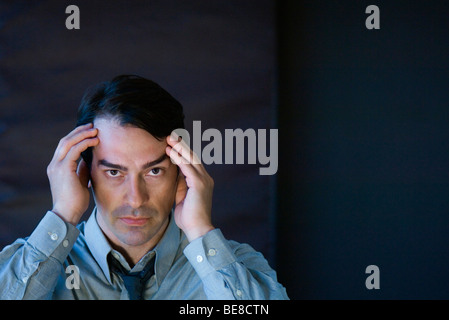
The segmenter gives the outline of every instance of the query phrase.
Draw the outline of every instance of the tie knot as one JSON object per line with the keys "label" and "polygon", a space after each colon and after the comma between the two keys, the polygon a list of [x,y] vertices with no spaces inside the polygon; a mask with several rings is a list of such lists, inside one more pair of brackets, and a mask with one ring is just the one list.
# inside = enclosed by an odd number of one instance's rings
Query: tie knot
{"label": "tie knot", "polygon": [[108,259],[109,264],[112,272],[119,276],[123,281],[126,289],[127,289],[130,300],[142,300],[144,288],[146,283],[151,277],[154,273],[154,257],[151,258],[146,265],[141,271],[135,272],[128,272],[116,258],[111,254],[109,254]]}

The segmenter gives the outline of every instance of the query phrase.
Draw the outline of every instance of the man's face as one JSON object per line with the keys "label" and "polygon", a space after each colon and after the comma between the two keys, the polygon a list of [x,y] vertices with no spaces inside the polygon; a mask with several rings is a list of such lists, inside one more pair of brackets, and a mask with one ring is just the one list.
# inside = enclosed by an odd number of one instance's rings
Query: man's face
{"label": "man's face", "polygon": [[99,144],[93,148],[93,155],[91,169],[91,178],[97,210],[97,216],[98,222],[103,231],[112,243],[118,246],[144,246],[157,238],[157,242],[163,234],[168,221],[168,217],[174,202],[176,190],[177,172],[176,167],[166,155],[165,150],[167,145],[165,140],[159,141],[146,131],[142,129],[130,126],[122,126],[115,120],[108,118],[99,118],[94,121],[94,127],[98,128]]}

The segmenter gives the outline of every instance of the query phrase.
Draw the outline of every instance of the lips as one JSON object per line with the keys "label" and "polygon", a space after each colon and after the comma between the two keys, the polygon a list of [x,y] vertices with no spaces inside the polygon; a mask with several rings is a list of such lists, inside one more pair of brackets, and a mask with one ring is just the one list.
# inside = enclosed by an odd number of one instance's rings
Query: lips
{"label": "lips", "polygon": [[146,224],[149,219],[147,218],[138,218],[128,217],[127,217],[120,218],[120,220],[127,225],[132,226],[141,226],[145,224]]}

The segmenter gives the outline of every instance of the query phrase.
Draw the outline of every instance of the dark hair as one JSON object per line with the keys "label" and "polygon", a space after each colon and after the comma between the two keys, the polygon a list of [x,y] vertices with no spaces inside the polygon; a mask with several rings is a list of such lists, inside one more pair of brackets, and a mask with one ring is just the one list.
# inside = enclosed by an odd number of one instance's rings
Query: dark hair
{"label": "dark hair", "polygon": [[[118,121],[122,126],[129,125],[144,129],[157,139],[160,140],[171,134],[172,131],[179,128],[184,128],[184,117],[182,105],[165,90],[155,82],[135,75],[121,75],[114,78],[110,81],[101,83],[93,88],[88,89],[82,99],[77,116],[77,122],[76,126],[92,123],[98,117],[111,117]],[[92,149],[89,148],[81,154],[90,169],[92,159]]]}

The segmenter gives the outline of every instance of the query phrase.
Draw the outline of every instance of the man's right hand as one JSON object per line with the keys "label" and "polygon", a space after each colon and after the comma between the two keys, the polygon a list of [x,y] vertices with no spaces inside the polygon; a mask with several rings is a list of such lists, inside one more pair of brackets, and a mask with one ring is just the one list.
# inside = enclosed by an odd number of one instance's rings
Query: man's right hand
{"label": "man's right hand", "polygon": [[67,222],[76,226],[89,205],[89,194],[88,185],[90,177],[87,165],[82,158],[78,164],[81,153],[89,147],[94,147],[100,142],[97,136],[98,130],[90,123],[76,128],[66,136],[60,140],[52,160],[46,169],[50,184],[53,202],[53,207],[52,211]]}

